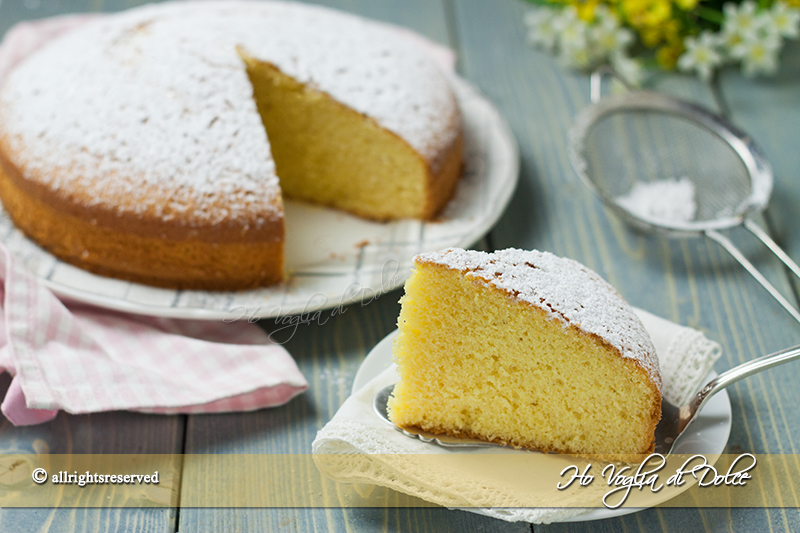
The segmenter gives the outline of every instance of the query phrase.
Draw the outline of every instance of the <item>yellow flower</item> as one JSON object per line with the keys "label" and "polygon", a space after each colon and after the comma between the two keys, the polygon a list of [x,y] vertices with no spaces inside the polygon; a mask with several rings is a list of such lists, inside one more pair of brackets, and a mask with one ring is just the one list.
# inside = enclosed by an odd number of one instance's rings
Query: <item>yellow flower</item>
{"label": "yellow flower", "polygon": [[648,48],[652,48],[658,45],[662,40],[662,34],[659,28],[644,28],[639,32],[642,43]]}
{"label": "yellow flower", "polygon": [[674,44],[681,41],[680,30],[680,23],[676,21],[672,20],[660,25],[644,26],[639,29],[640,38],[643,44],[650,48],[654,48],[662,43]]}
{"label": "yellow flower", "polygon": [[684,47],[682,43],[678,42],[679,43],[668,44],[659,48],[656,54],[656,60],[659,65],[666,70],[673,70],[677,63],[678,59],[684,51]]}
{"label": "yellow flower", "polygon": [[[696,7],[700,0],[675,0],[675,4],[682,9],[686,11],[692,10]],[[800,0],[796,1],[800,2]]]}
{"label": "yellow flower", "polygon": [[683,38],[681,31],[682,27],[680,21],[676,19],[672,19],[662,24],[662,29],[664,40],[670,43],[675,43],[682,42]]}
{"label": "yellow flower", "polygon": [[672,6],[669,0],[622,0],[622,10],[625,16],[632,26],[637,29],[642,29],[646,28],[654,30],[658,30],[657,26],[670,19],[672,12]]}
{"label": "yellow flower", "polygon": [[663,43],[672,43],[680,40],[681,24],[679,20],[673,18],[673,8],[671,0],[621,0],[621,10],[628,25],[637,31],[643,44],[647,47],[654,48]]}
{"label": "yellow flower", "polygon": [[657,26],[670,19],[672,12],[672,7],[669,0],[653,0],[643,17],[643,23],[648,26]]}
{"label": "yellow flower", "polygon": [[579,18],[590,23],[594,21],[596,7],[600,2],[600,0],[572,0],[570,3],[576,8]]}
{"label": "yellow flower", "polygon": [[646,10],[650,0],[622,0],[621,7],[623,12],[629,20],[631,20],[632,24],[637,25],[637,20],[644,11]]}

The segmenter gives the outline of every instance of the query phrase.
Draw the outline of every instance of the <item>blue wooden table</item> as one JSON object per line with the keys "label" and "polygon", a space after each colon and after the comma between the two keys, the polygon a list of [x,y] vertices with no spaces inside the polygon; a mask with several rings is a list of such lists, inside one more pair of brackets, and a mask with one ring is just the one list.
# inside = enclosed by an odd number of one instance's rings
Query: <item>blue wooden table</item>
{"label": "blue wooden table", "polygon": [[[485,93],[507,119],[519,142],[522,160],[520,184],[507,212],[482,245],[491,248],[535,248],[578,259],[610,281],[631,304],[700,330],[725,348],[716,371],[800,342],[800,327],[715,243],[704,240],[670,240],[633,233],[610,213],[581,185],[568,163],[564,137],[573,117],[588,101],[588,77],[562,70],[551,57],[526,46],[522,18],[528,6],[518,0],[327,0],[322,3],[370,17],[405,25],[457,51],[459,72]],[[348,396],[355,372],[368,351],[395,327],[400,291],[391,292],[364,307],[357,305],[323,325],[303,325],[286,345],[310,383],[310,390],[283,407],[246,414],[194,416],[159,416],[119,412],[80,416],[61,415],[41,426],[16,428],[6,421],[0,428],[0,452],[14,453],[309,453],[312,439]],[[800,531],[800,509],[653,509],[620,518],[576,524],[536,526],[500,522],[461,511],[438,509],[200,509],[179,507],[171,509],[3,509],[0,513],[0,531],[330,531],[699,531]],[[776,184],[771,205],[760,222],[796,258],[800,258],[800,65],[800,46],[785,49],[781,74],[769,81],[748,81],[735,72],[723,72],[722,88],[734,122],[754,137],[765,150],[775,170]],[[800,362],[741,381],[729,390],[734,416],[727,452],[800,454]],[[70,12],[115,11],[139,4],[132,0],[0,0],[0,34],[19,21]],[[728,232],[779,289],[797,303],[797,286],[781,265],[741,229]],[[706,85],[675,74],[655,80],[659,90],[709,105],[712,99]]]}

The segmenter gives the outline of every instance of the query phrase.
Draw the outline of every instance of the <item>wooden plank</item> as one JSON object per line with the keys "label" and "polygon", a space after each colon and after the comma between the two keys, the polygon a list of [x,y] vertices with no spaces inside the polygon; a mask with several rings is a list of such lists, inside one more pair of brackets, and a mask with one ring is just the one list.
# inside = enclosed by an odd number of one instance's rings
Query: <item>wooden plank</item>
{"label": "wooden plank", "polygon": [[[15,427],[5,420],[0,427],[0,453],[73,453],[78,454],[101,453],[180,453],[182,449],[185,421],[183,416],[161,416],[119,412],[77,416],[61,413],[54,421],[34,427]],[[177,509],[131,509],[0,509],[0,530],[20,532],[33,531],[122,531],[171,532],[176,530]],[[85,0],[66,3],[55,0],[40,0],[12,1],[0,2],[0,35],[18,21],[59,15],[64,13],[105,10],[111,11],[130,7],[134,2],[122,1],[108,2]],[[7,389],[10,379],[7,374],[0,377],[0,392]]]}
{"label": "wooden plank", "polygon": [[[30,427],[14,427],[5,419],[0,427],[0,453],[19,453],[90,454],[181,453],[185,417],[148,415],[122,412],[76,416],[60,413],[57,418],[48,423]],[[31,531],[69,532],[74,531],[136,531],[165,533],[175,531],[176,509],[137,509],[133,508],[85,509],[21,509],[5,508],[0,511],[0,531],[26,532]],[[0,379],[0,390],[4,395],[11,378],[5,373]]]}
{"label": "wooden plank", "polygon": [[[496,248],[512,246],[543,249],[580,260],[614,284],[629,302],[677,322],[698,328],[723,345],[724,355],[716,368],[721,371],[753,357],[795,344],[797,324],[715,243],[701,240],[674,241],[633,233],[611,214],[580,184],[567,159],[565,136],[575,114],[588,103],[588,77],[563,70],[549,55],[525,47],[525,29],[521,22],[526,6],[523,2],[486,3],[479,0],[461,0],[454,3],[464,74],[482,89],[510,121],[522,151],[522,179],[512,205],[491,235]],[[730,390],[734,424],[728,448],[729,452],[745,451],[790,453],[800,441],[800,432],[795,409],[799,392],[792,385],[800,375],[797,365],[772,370],[739,383]],[[601,522],[617,530],[679,529],[690,524],[692,529],[729,529],[741,521],[758,530],[782,523],[781,529],[797,528],[800,520],[797,510],[667,510],[649,510],[629,517]],[[788,283],[778,262],[762,253],[739,231],[732,231],[731,236],[783,292],[789,293]],[[671,93],[709,103],[709,92],[702,86],[678,75],[661,79],[659,86]],[[582,528],[574,525],[539,527],[535,530],[576,530],[596,528],[593,522]]]}

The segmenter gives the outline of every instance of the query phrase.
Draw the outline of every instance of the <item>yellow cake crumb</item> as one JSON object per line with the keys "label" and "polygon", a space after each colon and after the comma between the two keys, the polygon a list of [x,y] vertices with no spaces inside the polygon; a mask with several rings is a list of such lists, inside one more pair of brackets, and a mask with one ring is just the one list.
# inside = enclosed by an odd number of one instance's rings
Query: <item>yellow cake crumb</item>
{"label": "yellow cake crumb", "polygon": [[400,332],[393,349],[400,379],[389,402],[390,418],[396,425],[420,427],[428,432],[467,436],[539,450],[581,454],[646,453],[653,449],[655,426],[660,416],[660,390],[637,359],[622,357],[619,351],[602,338],[548,315],[546,311],[467,272],[417,258],[415,271],[406,284],[398,324]]}

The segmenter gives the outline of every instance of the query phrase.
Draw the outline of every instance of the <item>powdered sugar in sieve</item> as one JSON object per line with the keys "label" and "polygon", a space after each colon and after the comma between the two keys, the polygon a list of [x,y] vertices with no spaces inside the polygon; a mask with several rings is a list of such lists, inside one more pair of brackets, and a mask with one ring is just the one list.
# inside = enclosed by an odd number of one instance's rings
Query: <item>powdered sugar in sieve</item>
{"label": "powdered sugar in sieve", "polygon": [[627,194],[615,198],[616,204],[643,219],[657,223],[684,223],[694,220],[697,212],[697,205],[695,199],[695,187],[693,182],[686,177],[678,179],[670,179],[646,183],[637,181]]}

